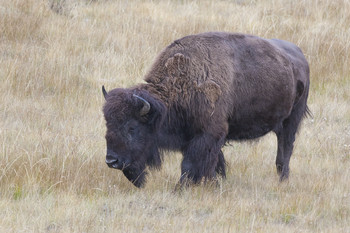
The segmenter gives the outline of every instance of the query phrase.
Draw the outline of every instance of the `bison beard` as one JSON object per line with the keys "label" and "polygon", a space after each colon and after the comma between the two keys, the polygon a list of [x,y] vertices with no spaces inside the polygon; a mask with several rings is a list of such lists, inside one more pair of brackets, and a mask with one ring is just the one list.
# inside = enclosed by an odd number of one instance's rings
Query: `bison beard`
{"label": "bison beard", "polygon": [[122,171],[126,178],[131,182],[137,187],[143,187],[143,186],[145,182],[145,178],[146,172],[143,170],[146,168],[131,169],[133,168],[126,168],[128,169],[123,169]]}
{"label": "bison beard", "polygon": [[281,181],[289,177],[289,163],[297,130],[302,118],[308,113],[307,102],[309,87],[309,69],[307,61],[299,48],[289,42],[273,39],[269,40],[249,35],[212,32],[188,36],[175,41],[161,52],[145,78],[147,83],[124,89],[119,87],[108,92],[103,87],[102,91],[106,101],[103,110],[107,128],[106,138],[108,155],[105,162],[112,168],[120,168],[129,181],[139,188],[145,184],[146,167],[159,169],[162,164],[162,151],[179,151],[183,154],[180,183],[199,183],[203,180],[214,180],[217,174],[226,177],[226,163],[221,149],[228,141],[256,139],[271,131],[277,135],[277,145],[276,168]]}

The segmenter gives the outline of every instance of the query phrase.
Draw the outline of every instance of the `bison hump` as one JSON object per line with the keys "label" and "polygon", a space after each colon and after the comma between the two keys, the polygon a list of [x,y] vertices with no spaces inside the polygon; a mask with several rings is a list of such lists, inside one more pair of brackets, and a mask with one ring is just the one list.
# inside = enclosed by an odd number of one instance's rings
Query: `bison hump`
{"label": "bison hump", "polygon": [[173,56],[169,58],[168,58],[165,64],[165,66],[167,70],[168,76],[173,77],[182,77],[187,75],[187,73],[190,61],[190,58],[181,53],[177,53]]}

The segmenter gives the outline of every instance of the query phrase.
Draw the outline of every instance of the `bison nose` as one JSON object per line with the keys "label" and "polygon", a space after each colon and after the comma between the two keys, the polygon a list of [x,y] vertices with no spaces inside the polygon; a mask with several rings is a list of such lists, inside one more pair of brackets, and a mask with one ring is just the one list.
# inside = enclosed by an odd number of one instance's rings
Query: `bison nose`
{"label": "bison nose", "polygon": [[118,162],[118,159],[113,157],[114,156],[108,155],[106,157],[106,162],[109,166],[109,164],[113,164]]}
{"label": "bison nose", "polygon": [[119,169],[123,169],[124,165],[125,167],[125,162],[118,156],[114,153],[112,154],[107,154],[106,159],[106,164],[111,168]]}

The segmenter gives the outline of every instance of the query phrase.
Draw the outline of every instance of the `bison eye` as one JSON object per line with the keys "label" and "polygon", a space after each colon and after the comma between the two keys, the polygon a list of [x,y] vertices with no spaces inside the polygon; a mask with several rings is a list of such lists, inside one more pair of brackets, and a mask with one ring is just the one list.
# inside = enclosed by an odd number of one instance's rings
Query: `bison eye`
{"label": "bison eye", "polygon": [[134,136],[138,131],[138,125],[137,123],[132,121],[133,122],[130,122],[127,124],[125,128],[126,132],[132,136]]}
{"label": "bison eye", "polygon": [[129,133],[132,134],[134,134],[136,130],[136,128],[134,127],[130,127],[129,129]]}

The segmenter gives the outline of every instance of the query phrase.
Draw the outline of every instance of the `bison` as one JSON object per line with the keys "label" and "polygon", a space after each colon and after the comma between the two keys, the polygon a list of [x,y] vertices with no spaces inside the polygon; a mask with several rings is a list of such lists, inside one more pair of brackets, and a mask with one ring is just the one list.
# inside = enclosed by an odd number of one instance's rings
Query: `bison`
{"label": "bison", "polygon": [[221,32],[209,32],[184,37],[173,42],[161,52],[144,78],[146,82],[129,88],[117,88],[107,92],[102,85],[102,91],[106,101],[103,108],[107,130],[106,135],[107,149],[106,162],[109,167],[121,170],[129,181],[137,187],[142,187],[145,183],[146,168],[160,168],[164,151],[180,151],[183,155],[179,184],[190,183],[196,184],[204,180],[213,180],[217,174],[225,177],[225,160],[221,148],[230,140],[244,140],[255,139],[273,131],[277,136],[277,148],[276,167],[281,181],[289,177],[289,164],[298,127],[302,119],[309,111],[307,105],[309,86],[309,66],[300,48],[289,42],[276,39],[265,39],[251,35]]}

